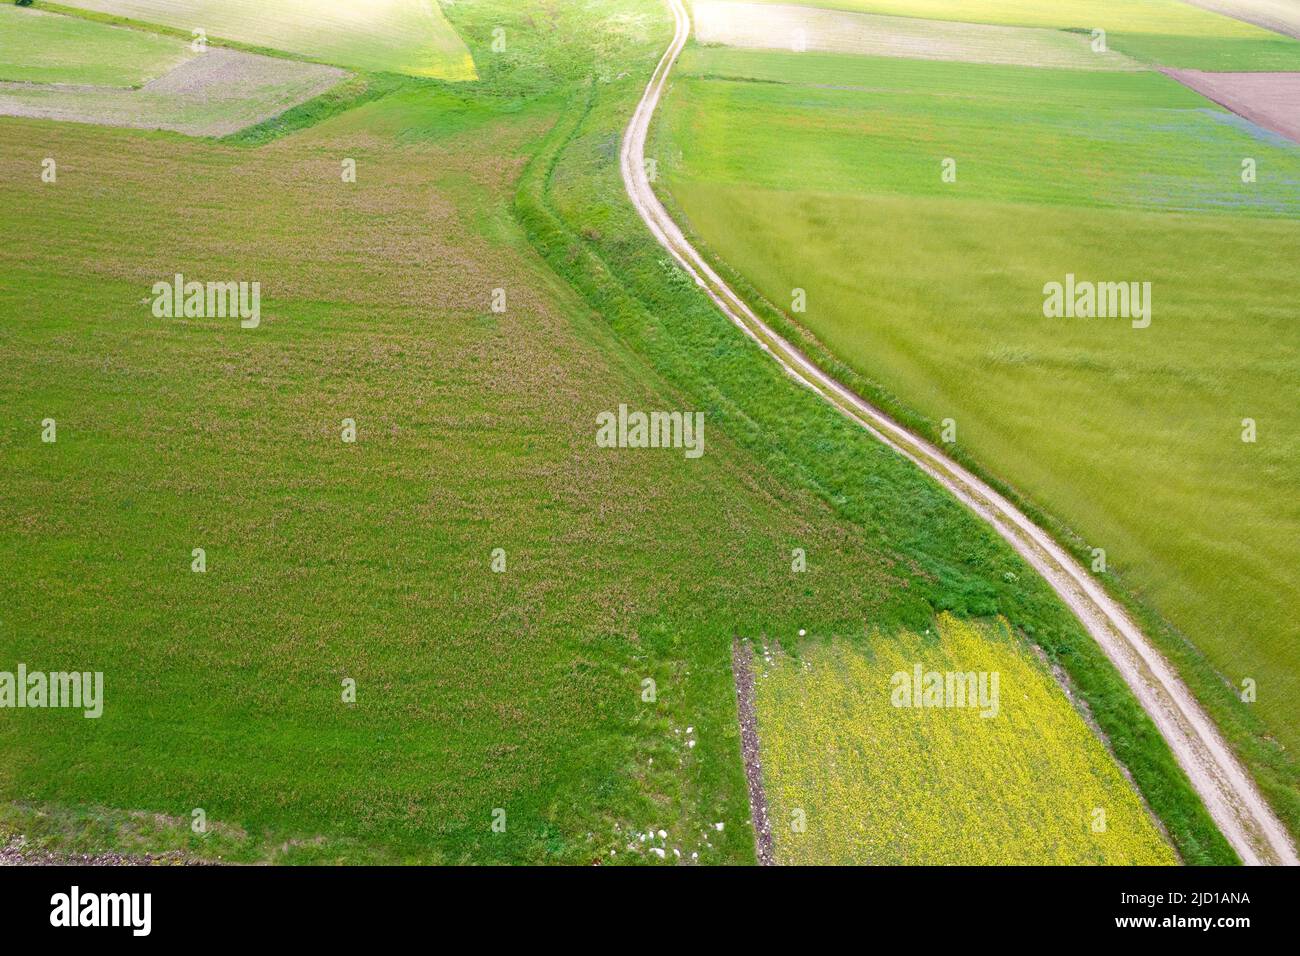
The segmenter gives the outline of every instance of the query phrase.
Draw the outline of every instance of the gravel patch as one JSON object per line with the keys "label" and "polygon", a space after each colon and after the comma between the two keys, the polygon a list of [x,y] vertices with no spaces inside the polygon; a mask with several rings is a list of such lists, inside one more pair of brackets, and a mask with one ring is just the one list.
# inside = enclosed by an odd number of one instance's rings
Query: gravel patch
{"label": "gravel patch", "polygon": [[194,862],[178,852],[134,856],[114,853],[92,854],[60,854],[28,847],[22,837],[14,837],[0,847],[0,866],[136,866],[189,864]]}

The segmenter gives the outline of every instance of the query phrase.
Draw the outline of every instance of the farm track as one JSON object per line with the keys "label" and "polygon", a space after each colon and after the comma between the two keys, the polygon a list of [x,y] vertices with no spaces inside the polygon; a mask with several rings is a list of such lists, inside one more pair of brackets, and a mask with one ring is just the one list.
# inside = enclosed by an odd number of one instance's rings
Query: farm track
{"label": "farm track", "polygon": [[824,399],[878,440],[913,462],[1001,535],[1048,582],[1107,655],[1162,734],[1220,830],[1244,863],[1300,865],[1291,839],[1217,729],[1172,668],[1121,607],[1072,556],[1008,500],[926,440],[907,430],[823,371],[755,314],[693,247],[656,196],[647,175],[644,152],[649,128],[672,67],[690,35],[691,23],[681,0],[667,0],[675,19],[675,34],[654,72],[625,132],[620,153],[621,172],[629,197],[653,235],[729,319],[769,354],[789,376]]}

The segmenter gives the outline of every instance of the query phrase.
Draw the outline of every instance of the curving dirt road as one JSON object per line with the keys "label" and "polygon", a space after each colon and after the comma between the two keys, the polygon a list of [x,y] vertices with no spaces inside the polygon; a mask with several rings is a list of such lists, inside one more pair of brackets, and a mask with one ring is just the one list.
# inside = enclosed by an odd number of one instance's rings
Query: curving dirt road
{"label": "curving dirt road", "polygon": [[1170,746],[1219,828],[1245,863],[1298,865],[1300,860],[1285,828],[1267,805],[1222,736],[1165,659],[1129,617],[1078,562],[1010,502],[926,440],[908,431],[825,373],[765,323],[728,286],[684,236],[653,192],[646,170],[644,151],[649,127],[674,62],[690,35],[690,21],[681,0],[667,0],[675,19],[675,36],[659,63],[625,133],[619,160],[628,195],[656,239],[704,290],[723,313],[781,365],[788,375],[826,400],[889,447],[911,460],[996,530],[1056,591],[1115,665]]}

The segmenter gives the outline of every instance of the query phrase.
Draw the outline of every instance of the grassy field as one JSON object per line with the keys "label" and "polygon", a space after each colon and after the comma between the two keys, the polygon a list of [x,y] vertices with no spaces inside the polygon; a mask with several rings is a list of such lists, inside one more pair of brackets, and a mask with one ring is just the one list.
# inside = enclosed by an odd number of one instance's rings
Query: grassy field
{"label": "grassy field", "polygon": [[[18,201],[0,206],[0,230],[23,239],[0,250],[0,354],[8,371],[0,385],[0,661],[105,672],[105,715],[94,722],[64,711],[6,711],[0,727],[0,836],[16,831],[60,849],[168,849],[241,861],[617,862],[665,859],[753,862],[730,664],[734,634],[922,630],[943,610],[961,617],[1002,615],[1067,670],[1186,861],[1234,860],[1157,733],[1098,649],[1007,546],[914,468],[793,385],[666,260],[625,199],[615,159],[620,132],[671,32],[663,7],[647,0],[604,0],[584,7],[480,0],[447,8],[481,68],[475,85],[372,76],[225,142],[6,118],[0,168]],[[708,449],[702,458],[596,447],[596,414],[619,406],[705,411]],[[261,324],[153,317],[149,290],[179,271],[191,279],[261,282]],[[48,155],[60,158],[57,184],[32,175]],[[209,836],[189,831],[194,808],[206,810]],[[807,551],[809,571],[791,573],[792,549]],[[503,53],[490,50],[497,26],[513,38]],[[57,442],[41,442],[43,419],[57,420]],[[345,158],[356,159],[356,183],[340,179]],[[205,548],[206,571],[192,571],[193,548]],[[355,704],[341,699],[346,679],[357,681]],[[505,550],[506,570],[492,571],[493,549]],[[342,441],[345,418],[356,422],[356,442]]]}
{"label": "grassy field", "polygon": [[4,38],[0,45],[0,81],[79,84],[103,86],[134,87],[163,74],[192,56],[188,46],[175,39],[127,29],[114,29],[82,20],[0,3],[0,33]]}
{"label": "grassy field", "polygon": [[326,0],[68,0],[63,5],[142,23],[157,24],[187,32],[201,28],[210,39],[229,40],[283,51],[351,69],[392,72],[451,80],[468,80],[476,75],[473,61],[465,45],[443,15],[439,4],[430,0],[368,0],[362,3],[337,3]]}
{"label": "grassy field", "polygon": [[[417,85],[260,150],[186,143],[175,138],[5,119],[5,166],[24,198],[4,208],[4,230],[51,251],[36,259],[8,247],[0,327],[5,375],[4,660],[83,662],[106,673],[109,703],[100,723],[28,711],[0,723],[9,816],[30,835],[122,842],[117,817],[141,810],[176,822],[126,845],[208,847],[187,832],[191,808],[204,807],[228,859],[589,860],[625,853],[621,829],[654,823],[706,862],[748,860],[723,609],[709,611],[694,589],[752,606],[767,595],[737,567],[777,567],[788,536],[842,534],[814,499],[792,504],[778,487],[747,490],[741,474],[762,475],[711,434],[704,460],[604,452],[593,445],[594,413],[607,406],[679,407],[680,400],[609,351],[605,340],[534,255],[508,213],[515,179],[557,108],[553,99],[521,111]],[[176,272],[262,281],[264,322],[255,333],[218,320],[159,322],[141,302],[153,281]],[[23,171],[49,153],[60,158],[58,185],[31,188]],[[185,229],[159,230],[180,195],[202,210]],[[29,443],[32,413],[60,419],[57,444]],[[857,572],[886,582],[878,557],[864,551]],[[689,753],[671,729],[690,722],[700,745]],[[693,500],[697,481],[720,490],[712,507]],[[358,680],[356,707],[340,702],[342,678]],[[645,677],[659,681],[658,707],[640,701]],[[340,182],[342,156],[357,159],[357,184]],[[344,416],[359,422],[355,446],[339,441]],[[190,572],[191,548],[207,548],[207,573]],[[697,837],[716,820],[729,825],[707,848]],[[491,832],[493,807],[507,809],[507,833]],[[506,548],[507,572],[491,573],[492,548]],[[510,296],[504,315],[488,309],[496,287]],[[38,819],[23,807],[72,807]],[[730,538],[729,555],[707,551]]]}
{"label": "grassy field", "polygon": [[[594,447],[594,413],[605,406],[678,407],[640,373],[612,364],[592,330],[566,320],[574,304],[536,262],[504,213],[521,153],[547,123],[544,110],[504,118],[429,90],[414,90],[258,151],[193,146],[171,139],[7,120],[6,176],[50,153],[60,157],[59,185],[6,206],[5,228],[57,252],[38,260],[7,253],[1,348],[5,358],[5,603],[2,658],[103,669],[109,703],[99,723],[32,711],[1,722],[7,798],[146,810],[188,820],[192,806],[249,837],[227,852],[250,859],[285,841],[288,859],[589,860],[624,851],[617,827],[654,823],[707,861],[747,860],[724,641],[728,620],[690,596],[697,588],[750,606],[759,600],[758,578],[738,572],[764,563],[806,519],[835,534],[826,515],[746,490],[724,437],[712,435],[699,468],[679,455],[642,457]],[[255,332],[221,320],[159,322],[141,302],[153,281],[175,273],[262,281],[264,322]],[[177,194],[206,208],[185,231],[156,229]],[[707,850],[695,837],[717,819],[736,831]],[[383,132],[390,124],[425,132],[420,145],[399,146]],[[59,420],[57,444],[31,442],[33,421]],[[701,745],[689,754],[671,728],[692,722]],[[702,567],[692,556],[722,539],[730,552]],[[356,188],[340,183],[339,156],[358,160]],[[642,678],[660,681],[659,707],[641,704]],[[688,490],[701,481],[720,492],[706,508]],[[190,572],[192,547],[207,549],[207,573]],[[445,116],[468,113],[460,134],[441,133]],[[357,705],[341,703],[341,680],[358,681]],[[506,314],[488,310],[495,287],[510,295]],[[493,807],[508,811],[507,833],[490,831]],[[359,423],[356,444],[340,441],[342,419]],[[507,572],[491,572],[493,548],[506,549]],[[864,562],[866,578],[889,578]]]}
{"label": "grassy field", "polygon": [[[1300,216],[1300,150],[1273,134],[1245,128],[1246,124],[1173,80],[1158,73],[1116,74],[848,56],[692,48],[682,61],[672,108],[664,113],[666,165],[677,181],[757,187],[824,195],[897,195],[1029,202],[1056,207],[1090,205],[1196,212],[1230,211],[1276,217]],[[1259,174],[1254,184],[1241,181],[1241,159],[1255,157]],[[956,182],[945,182],[940,174],[945,157],[957,160]],[[684,163],[669,162],[675,150],[684,154]]]}
{"label": "grassy field", "polygon": [[[671,93],[657,149],[671,197],[704,243],[782,314],[814,332],[857,386],[938,440],[943,418],[957,422],[956,451],[981,469],[1003,479],[1091,563],[1094,546],[1106,549],[1107,580],[1163,616],[1163,640],[1295,825],[1297,771],[1291,753],[1300,745],[1300,684],[1293,607],[1300,595],[1300,516],[1293,491],[1300,482],[1300,444],[1289,409],[1300,362],[1292,317],[1300,281],[1275,263],[1300,256],[1300,149],[1270,134],[1257,135],[1158,75],[1099,75],[948,64],[708,50],[693,55]],[[1045,320],[1043,286],[1071,272],[1081,279],[1152,282],[1153,321],[1137,330],[1125,319]],[[817,85],[833,75],[846,91],[715,78],[751,75],[766,81],[780,72]],[[1248,709],[1233,698],[1247,677],[1265,689]],[[1243,155],[1268,172],[1252,185],[1240,181]],[[807,290],[807,314],[788,314],[795,287]],[[1264,430],[1255,444],[1241,441],[1244,417]],[[956,183],[940,177],[943,157],[957,159]],[[1082,124],[1067,114],[1085,100],[1091,105]]]}
{"label": "grassy field", "polygon": [[215,47],[139,89],[95,88],[70,88],[34,85],[0,89],[0,114],[86,123],[170,130],[196,136],[226,136],[281,114],[299,104],[325,93],[350,75],[339,68]]}
{"label": "grassy field", "polygon": [[[1105,31],[1108,47],[1150,64],[1210,70],[1300,70],[1300,42],[1265,29],[1175,0],[926,0],[817,0],[806,5],[851,11],[942,20],[1080,30],[1089,33],[1097,28]],[[756,0],[777,3],[782,0]]]}
{"label": "grassy field", "polygon": [[[1111,756],[1043,664],[1004,625],[965,623],[945,614],[932,631],[862,638],[794,641],[792,657],[778,644],[756,661],[755,698],[768,807],[778,862],[803,865],[1158,865],[1177,860]],[[917,664],[923,674],[974,674],[982,693],[977,706],[938,707],[896,706],[899,687],[912,688]]]}

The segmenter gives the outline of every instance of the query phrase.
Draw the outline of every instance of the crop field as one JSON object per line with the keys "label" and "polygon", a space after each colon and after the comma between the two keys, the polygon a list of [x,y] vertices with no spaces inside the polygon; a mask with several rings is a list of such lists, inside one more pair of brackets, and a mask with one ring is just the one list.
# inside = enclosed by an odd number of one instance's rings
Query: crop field
{"label": "crop field", "polygon": [[[1036,859],[1219,863],[1237,861],[1151,719],[1075,617],[1009,545],[937,484],[789,378],[726,319],[656,243],[627,197],[617,161],[620,138],[672,31],[659,0],[466,0],[453,4],[330,5],[334,20],[306,2],[163,3],[95,0],[77,6],[317,61],[216,46],[133,90],[0,90],[0,97],[63,92],[104,98],[56,101],[65,119],[0,115],[0,236],[0,667],[103,672],[103,716],[54,709],[0,708],[0,850],[174,855],[175,860],[296,863],[752,863],[756,859],[731,662],[734,635],[866,634],[928,661],[985,661],[1025,684],[1005,724],[984,741],[1008,769],[1042,759],[1075,785],[1041,780],[1011,801],[991,773],[969,782],[989,802],[990,834],[1048,812],[1053,826],[1017,844]],[[802,190],[688,176],[698,115],[670,134],[684,152],[661,169],[701,218],[745,195],[755,203],[749,239],[771,235],[766,216],[789,198],[861,218],[859,240],[892,244],[884,202],[953,203],[867,183],[837,196],[834,163],[812,170]],[[1225,299],[1243,302],[1291,235],[1268,207],[1292,201],[1274,182],[1282,158],[1231,124],[1208,118],[1203,129],[1259,150],[1263,203],[1238,195],[1243,212],[1206,221],[1255,224],[1250,237],[1206,226],[1201,242],[1227,244],[1224,270],[1267,247]],[[596,424],[619,406],[703,414],[703,453],[600,445]],[[257,317],[159,311],[158,289],[181,280],[256,287]],[[325,96],[303,89],[254,115],[234,93],[250,62],[321,78]],[[985,211],[1009,240],[1060,235],[1059,220],[1021,221],[1010,185]],[[1265,394],[1290,360],[1275,348],[1271,366],[1254,357],[1263,436],[1277,434],[1282,396]],[[953,836],[976,820],[949,808],[946,852],[993,853],[988,839]],[[907,219],[926,250],[958,234],[951,221]],[[1122,574],[1141,566],[1140,534],[1111,545]],[[150,108],[215,141],[146,129]],[[1273,308],[1221,333],[1225,341],[1283,321]],[[909,863],[946,851],[923,838],[888,850]],[[1077,71],[1079,82],[1111,83],[1120,101],[1135,75]],[[1095,735],[1045,668],[1056,666],[1096,722]],[[963,447],[999,430],[961,412]],[[831,76],[863,58],[807,55]],[[1114,213],[1101,196],[1068,212],[1101,220]],[[974,262],[984,222],[958,219]],[[1257,500],[1238,499],[1223,522],[1264,513]],[[1109,830],[1095,835],[1078,812],[1105,807]],[[844,648],[827,665],[871,680]],[[905,270],[887,292],[922,301]],[[1184,382],[1175,364],[1130,371]],[[1109,266],[1130,247],[1121,245],[1081,264]],[[1030,711],[1058,736],[1024,731]],[[1110,235],[1136,245],[1131,216]],[[1063,379],[1055,353],[1034,372]],[[1172,101],[1196,95],[1159,76]],[[191,70],[244,63],[215,79]],[[975,66],[891,60],[901,68]],[[857,847],[840,831],[825,852]],[[1259,667],[1261,689],[1286,675]],[[902,819],[897,801],[871,819]]]}
{"label": "crop field", "polygon": [[[777,645],[755,661],[755,697],[764,777],[777,861],[802,865],[919,864],[928,865],[1154,865],[1178,861],[1105,747],[1066,698],[1050,672],[1003,624],[983,625],[942,616],[931,633],[796,642],[793,657]],[[911,690],[931,675],[975,677],[936,706],[920,707]],[[971,699],[965,696],[966,687],[979,688]]]}
{"label": "crop field", "polygon": [[[673,182],[741,185],[826,194],[893,194],[1006,200],[1056,206],[1098,205],[1189,212],[1228,210],[1274,217],[1300,215],[1300,152],[1158,73],[1112,74],[861,57],[695,48],[682,62],[675,108],[665,113],[668,148],[684,152]],[[1241,159],[1255,157],[1260,173],[1253,184],[1241,181]],[[943,181],[940,162],[949,156],[957,162],[956,182]]]}
{"label": "crop field", "polygon": [[137,89],[95,88],[71,88],[31,85],[0,85],[0,114],[86,123],[169,130],[197,136],[224,136],[274,117],[307,100],[324,93],[349,75],[338,68],[252,54],[230,49],[212,48]]}
{"label": "crop field", "polygon": [[[1292,610],[1300,596],[1300,439],[1291,420],[1300,359],[1293,318],[1300,277],[1276,264],[1300,258],[1300,149],[1154,74],[1103,74],[842,56],[697,49],[686,59],[664,114],[658,147],[665,193],[707,248],[768,302],[773,314],[811,330],[859,388],[939,440],[943,420],[955,423],[954,450],[1004,481],[1034,509],[1057,516],[1059,534],[1091,562],[1102,547],[1106,578],[1164,617],[1164,647],[1218,712],[1274,800],[1294,806],[1297,770],[1275,741],[1293,753],[1300,745],[1300,639]],[[1150,327],[1134,328],[1128,319],[1048,319],[1044,313],[1044,286],[1067,277],[1152,283]],[[1236,697],[1247,680],[1271,689],[1246,707]],[[807,313],[792,313],[793,289],[806,291]],[[1247,418],[1270,435],[1246,441]],[[955,181],[943,180],[944,159],[954,160]],[[1245,182],[1243,157],[1259,175]]]}
{"label": "crop field", "polygon": [[[1107,47],[1149,64],[1208,70],[1300,70],[1300,43],[1293,38],[1177,0],[935,0],[818,0],[813,6],[850,11],[961,22],[969,22],[1076,30],[1091,36],[1092,30],[1105,30]],[[756,0],[765,3],[781,0]]]}
{"label": "crop field", "polygon": [[198,136],[223,136],[268,120],[335,87],[347,74],[340,68],[216,47],[198,53],[180,39],[63,15],[5,5],[0,7],[0,22],[6,25],[6,42],[0,45],[0,115],[166,130]]}
{"label": "crop field", "polygon": [[[266,833],[284,836],[278,859],[586,860],[623,850],[618,820],[667,827],[675,843],[712,861],[745,858],[739,802],[729,806],[730,696],[718,692],[713,717],[691,700],[728,676],[710,670],[708,636],[726,626],[695,607],[675,585],[727,590],[728,563],[753,560],[793,531],[793,516],[729,478],[722,437],[698,470],[680,456],[649,462],[599,455],[587,425],[604,405],[655,403],[652,385],[610,365],[597,344],[562,318],[571,308],[501,216],[521,142],[541,130],[544,116],[471,117],[470,132],[409,148],[321,125],[299,140],[255,152],[205,148],[132,134],[7,120],[5,165],[24,201],[5,204],[5,226],[54,251],[37,260],[6,250],[3,335],[6,479],[3,563],[7,578],[4,659],[83,661],[105,672],[110,702],[103,719],[0,721],[5,796],[22,803],[141,809],[175,818],[184,836],[192,807],[204,807],[233,859],[263,856]],[[262,335],[222,320],[159,322],[140,299],[172,272],[262,281]],[[423,92],[364,107],[348,121],[429,129],[458,104]],[[59,186],[42,194],[16,174],[50,151],[60,158]],[[714,540],[730,541],[730,556],[702,575],[688,556]],[[174,231],[154,229],[179,197],[205,210]],[[699,480],[736,486],[710,510],[684,492]],[[704,653],[667,671],[654,646],[681,643]],[[701,746],[689,754],[671,730],[673,713],[688,715]],[[50,415],[60,423],[55,446],[26,441],[32,424]],[[640,707],[640,680],[660,679],[663,710]],[[502,158],[491,166],[463,146],[471,137],[494,145]],[[736,833],[704,847],[698,834],[718,819]],[[358,160],[356,189],[340,183],[338,155]],[[494,287],[508,289],[508,311],[488,310]],[[357,680],[356,706],[339,702],[344,678]],[[206,548],[207,572],[191,573],[191,548]],[[357,421],[356,444],[340,441],[342,419]],[[495,807],[507,810],[507,833],[490,831]],[[506,573],[491,571],[493,548],[506,549]]]}
{"label": "crop field", "polygon": [[1137,63],[1113,51],[1093,52],[1087,37],[1066,31],[962,23],[827,10],[793,5],[772,5],[724,1],[696,3],[694,9],[695,36],[700,43],[802,52],[826,52],[1078,69],[1123,70],[1141,69]]}
{"label": "crop field", "polygon": [[175,68],[192,55],[188,46],[179,40],[128,29],[113,29],[78,19],[0,3],[0,82],[54,83],[122,87],[138,86]]}
{"label": "crop field", "polygon": [[166,26],[186,32],[201,28],[207,37],[274,49],[352,69],[391,72],[451,80],[466,80],[475,77],[474,62],[464,44],[433,0],[368,0],[354,4],[323,0],[70,0],[63,5],[139,22]]}
{"label": "crop field", "polygon": [[1259,25],[1276,32],[1300,39],[1300,7],[1289,0],[1189,0],[1194,6]]}

